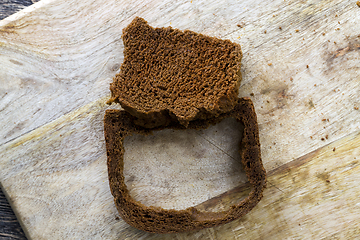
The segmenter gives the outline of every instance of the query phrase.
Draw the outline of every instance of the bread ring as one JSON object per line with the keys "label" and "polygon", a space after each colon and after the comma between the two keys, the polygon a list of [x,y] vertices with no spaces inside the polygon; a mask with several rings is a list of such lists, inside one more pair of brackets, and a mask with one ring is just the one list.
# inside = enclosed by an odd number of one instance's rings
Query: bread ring
{"label": "bread ring", "polygon": [[[228,113],[224,113],[217,117],[204,120],[196,120],[189,122],[187,128],[176,122],[164,127],[158,127],[151,129],[145,128],[134,124],[135,117],[125,111],[117,110],[107,110],[104,119],[106,146],[107,149],[109,181],[111,192],[114,197],[115,204],[121,217],[129,224],[134,227],[148,232],[157,233],[163,233],[180,232],[196,230],[211,227],[230,222],[243,216],[256,206],[262,197],[263,190],[266,186],[266,172],[261,161],[260,147],[256,114],[252,102],[249,98],[242,98],[237,100],[235,108]],[[243,136],[240,148],[241,159],[247,176],[252,189],[248,197],[238,203],[231,206],[229,210],[218,212],[203,212],[194,207],[190,207],[183,210],[166,210],[159,207],[147,206],[133,199],[130,195],[125,182],[125,178],[123,174],[124,164],[124,149],[123,144],[125,137],[135,134],[149,134],[153,131],[160,130],[167,128],[178,129],[202,129],[206,128],[210,125],[219,123],[223,118],[233,117],[239,121],[244,125]]]}

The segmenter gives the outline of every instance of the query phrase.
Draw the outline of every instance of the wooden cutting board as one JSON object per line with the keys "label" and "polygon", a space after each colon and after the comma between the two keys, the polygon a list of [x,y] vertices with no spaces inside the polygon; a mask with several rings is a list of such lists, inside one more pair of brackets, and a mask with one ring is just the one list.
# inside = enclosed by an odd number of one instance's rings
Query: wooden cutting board
{"label": "wooden cutting board", "polygon": [[[359,216],[360,172],[359,156],[360,146],[360,114],[358,97],[360,93],[360,10],[355,1],[307,1],[277,0],[267,4],[259,0],[230,1],[107,1],[103,0],[83,1],[65,1],[43,0],[0,22],[0,182],[28,237],[34,239],[240,239],[354,238],[360,234]],[[118,215],[108,186],[102,118],[106,109],[119,107],[104,104],[109,96],[109,85],[123,60],[122,29],[130,23],[135,16],[143,17],[154,27],[170,26],[190,30],[239,43],[244,53],[242,72],[243,78],[239,95],[252,97],[258,116],[263,163],[268,173],[268,187],[260,204],[245,217],[225,225],[189,233],[159,235],[146,233],[128,226]],[[241,199],[248,190],[237,152],[237,143],[240,138],[233,130],[242,128],[229,119],[204,131],[179,131],[165,130],[147,138],[136,136],[126,139],[125,176],[132,196],[145,204],[180,209],[195,205],[204,209],[224,209],[235,199]]]}

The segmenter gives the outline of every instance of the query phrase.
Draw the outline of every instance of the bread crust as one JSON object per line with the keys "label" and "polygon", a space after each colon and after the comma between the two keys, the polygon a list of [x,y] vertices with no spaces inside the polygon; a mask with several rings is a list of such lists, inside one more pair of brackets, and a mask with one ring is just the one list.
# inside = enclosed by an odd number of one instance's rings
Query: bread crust
{"label": "bread crust", "polygon": [[119,72],[114,78],[110,86],[112,96],[109,102],[118,102],[127,111],[136,118],[136,124],[149,128],[166,125],[176,121],[185,126],[194,119],[204,119],[216,116],[232,109],[237,98],[241,79],[241,65],[242,53],[240,45],[229,41],[203,35],[187,30],[183,31],[169,27],[165,28],[153,28],[142,18],[136,17],[123,31],[122,37],[124,44],[124,60]]}
{"label": "bread crust", "polygon": [[[249,98],[242,98],[235,101],[235,106],[232,111],[205,120],[200,119],[189,122],[187,128],[177,122],[172,122],[166,126],[163,126],[150,129],[135,124],[136,118],[125,111],[117,110],[107,110],[104,119],[106,145],[108,161],[107,160],[108,168],[109,181],[111,192],[114,197],[115,204],[122,218],[129,224],[134,227],[148,232],[157,233],[165,233],[189,231],[212,227],[232,221],[241,217],[248,213],[259,202],[263,195],[263,191],[266,186],[266,172],[262,163],[260,151],[260,146],[256,114],[252,102]],[[216,212],[203,212],[193,207],[182,210],[166,210],[159,207],[147,206],[133,199],[130,195],[125,183],[125,178],[123,174],[124,166],[124,154],[125,150],[123,144],[125,137],[135,134],[141,134],[145,135],[149,134],[153,131],[161,130],[166,128],[179,129],[204,129],[211,125],[218,123],[223,119],[233,117],[244,125],[243,136],[240,146],[240,153],[242,163],[252,189],[248,197],[237,204],[231,206],[228,211]]]}

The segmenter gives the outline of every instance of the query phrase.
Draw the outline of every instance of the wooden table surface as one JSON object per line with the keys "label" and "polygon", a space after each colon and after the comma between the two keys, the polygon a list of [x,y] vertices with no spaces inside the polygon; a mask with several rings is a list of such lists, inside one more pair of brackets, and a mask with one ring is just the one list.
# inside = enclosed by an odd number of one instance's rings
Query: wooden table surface
{"label": "wooden table surface", "polygon": [[[22,229],[4,194],[0,188],[0,239],[26,239],[26,238]],[[1,20],[22,9],[36,2],[36,0],[0,0],[0,20]]]}

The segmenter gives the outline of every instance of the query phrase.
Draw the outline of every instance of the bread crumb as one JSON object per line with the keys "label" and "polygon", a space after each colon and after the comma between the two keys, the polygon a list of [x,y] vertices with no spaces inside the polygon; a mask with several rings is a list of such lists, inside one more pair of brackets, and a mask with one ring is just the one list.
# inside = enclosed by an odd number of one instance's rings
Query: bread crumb
{"label": "bread crumb", "polygon": [[280,25],[279,29],[282,30],[282,27]]}
{"label": "bread crumb", "polygon": [[254,93],[250,93],[250,96],[254,96]]}
{"label": "bread crumb", "polygon": [[[238,44],[188,31],[183,31],[169,27],[163,28],[153,28],[142,18],[136,17],[123,31],[123,39],[125,58],[122,64],[120,74],[116,75],[111,86],[112,98],[122,104],[125,98],[130,110],[137,118],[137,125],[142,125],[149,128],[162,125],[171,120],[168,116],[181,117],[181,124],[186,125],[194,116],[194,110],[188,106],[187,101],[195,101],[191,104],[197,107],[199,103],[206,107],[200,111],[218,114],[233,108],[234,103],[232,99],[236,98],[238,94],[236,86],[238,86],[241,79],[240,64],[234,64],[241,61],[242,53]],[[200,69],[205,66],[211,66],[212,77],[208,77],[204,71],[197,71],[199,79],[206,76],[206,81],[211,81],[205,86],[197,88],[198,81],[192,76],[193,72],[186,63],[192,59],[202,58],[209,51],[206,49],[213,49],[216,45],[216,50],[211,56],[207,56],[208,63],[196,61],[196,69]],[[176,92],[180,94],[188,94],[186,100],[175,104],[167,94],[158,94],[158,91],[165,91],[171,87],[176,87]],[[168,61],[171,67],[166,69],[167,76],[163,76],[146,78],[146,74],[155,74],[162,68],[161,61]],[[148,50],[158,45],[159,49],[166,49],[166,53],[162,54],[158,51],[153,54],[148,51],[139,51],[138,46]],[[140,58],[147,59],[151,55],[153,60],[145,60],[146,71],[137,71]],[[230,54],[223,61],[229,64],[223,69],[215,65],[224,54]],[[194,56],[179,54],[182,49],[193,52]],[[175,77],[179,70],[182,72],[182,81]],[[227,94],[224,99],[217,94],[225,90]],[[218,72],[222,74],[225,69],[231,71],[221,78]],[[205,93],[215,94],[213,98],[207,97]],[[157,112],[156,116],[149,112]],[[150,91],[144,90],[149,87]],[[220,82],[225,84],[214,84]],[[217,99],[225,100],[219,102]],[[177,61],[181,58],[181,63]]]}
{"label": "bread crumb", "polygon": [[359,108],[358,107],[354,107],[355,110],[359,110]]}
{"label": "bread crumb", "polygon": [[323,118],[325,119],[322,119],[322,121],[326,121],[328,119]]}
{"label": "bread crumb", "polygon": [[264,33],[266,34],[267,32],[265,29]]}
{"label": "bread crumb", "polygon": [[340,30],[340,28],[336,28],[335,30]]}
{"label": "bread crumb", "polygon": [[336,41],[334,41],[334,44],[336,44]]}
{"label": "bread crumb", "polygon": [[293,79],[294,78],[290,77],[290,81],[293,81]]}
{"label": "bread crumb", "polygon": [[318,85],[314,84],[315,87]]}
{"label": "bread crumb", "polygon": [[338,17],[337,13],[335,16],[336,17]]}
{"label": "bread crumb", "polygon": [[359,8],[360,6],[360,1],[357,1],[356,3]]}
{"label": "bread crumb", "polygon": [[268,99],[267,102],[268,103],[270,103]]}
{"label": "bread crumb", "polygon": [[341,24],[339,20],[338,23],[339,24]]}
{"label": "bread crumb", "polygon": [[330,183],[330,180],[327,179],[326,182],[329,183]]}
{"label": "bread crumb", "polygon": [[298,28],[297,30],[296,28],[295,32],[299,32]]}
{"label": "bread crumb", "polygon": [[272,63],[268,63],[268,66],[272,66]]}
{"label": "bread crumb", "polygon": [[326,140],[324,139],[326,138],[321,138],[322,141]]}
{"label": "bread crumb", "polygon": [[312,138],[314,137],[310,136],[311,139],[314,139]]}
{"label": "bread crumb", "polygon": [[334,146],[333,150],[335,153],[336,148]]}
{"label": "bread crumb", "polygon": [[242,28],[243,26],[241,24],[237,24],[237,28],[238,27]]}
{"label": "bread crumb", "polygon": [[306,68],[309,68],[309,65],[306,65]]}
{"label": "bread crumb", "polygon": [[328,135],[326,135],[325,138],[328,139]]}
{"label": "bread crumb", "polygon": [[325,33],[322,33],[323,36],[325,36]]}

